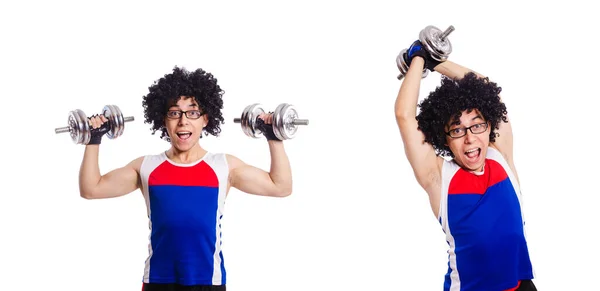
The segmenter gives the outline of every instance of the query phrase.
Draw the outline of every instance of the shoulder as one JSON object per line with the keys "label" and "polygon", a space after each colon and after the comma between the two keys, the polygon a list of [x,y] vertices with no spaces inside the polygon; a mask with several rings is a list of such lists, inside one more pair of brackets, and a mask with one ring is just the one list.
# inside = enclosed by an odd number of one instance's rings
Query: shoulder
{"label": "shoulder", "polygon": [[228,169],[230,170],[238,166],[242,163],[240,159],[230,154],[219,152],[207,152],[205,156],[201,159],[206,163],[212,167],[218,167],[222,169]]}
{"label": "shoulder", "polygon": [[456,175],[462,168],[456,163],[454,159],[450,158],[446,159],[442,159],[440,163],[440,187],[444,187],[445,188],[449,186],[450,182],[454,179]]}
{"label": "shoulder", "polygon": [[137,171],[139,172],[145,167],[149,167],[147,166],[153,167],[150,165],[157,165],[166,160],[166,155],[162,152],[158,154],[152,154],[140,156],[132,160],[128,165],[128,166],[133,168]]}
{"label": "shoulder", "polygon": [[497,147],[492,144],[491,143],[487,150],[486,158],[501,162],[510,164],[512,161],[509,156],[508,156],[497,148]]}
{"label": "shoulder", "polygon": [[498,162],[501,166],[505,168],[505,170],[510,170],[516,177],[517,173],[513,159],[509,156],[506,155],[502,152],[496,147],[492,146],[490,146],[487,151],[487,158],[494,161]]}
{"label": "shoulder", "polygon": [[438,171],[439,172],[441,173],[441,171],[445,163],[447,163],[447,160],[445,158],[438,156],[436,160],[436,163]]}
{"label": "shoulder", "polygon": [[443,157],[439,156],[437,161],[437,165],[436,172],[438,175],[440,181],[445,178],[446,178],[450,175],[452,175],[461,167],[455,162],[454,158],[450,157]]}
{"label": "shoulder", "polygon": [[223,154],[225,157],[225,159],[231,171],[232,170],[245,164],[241,159],[234,155],[230,154]]}
{"label": "shoulder", "polygon": [[490,156],[496,158],[500,158],[511,164],[513,163],[512,156],[509,152],[505,151],[498,147],[498,145],[494,143],[490,143],[488,147],[488,156]]}
{"label": "shoulder", "polygon": [[147,156],[140,156],[129,162],[131,163],[127,164],[131,167],[135,168],[138,172]]}

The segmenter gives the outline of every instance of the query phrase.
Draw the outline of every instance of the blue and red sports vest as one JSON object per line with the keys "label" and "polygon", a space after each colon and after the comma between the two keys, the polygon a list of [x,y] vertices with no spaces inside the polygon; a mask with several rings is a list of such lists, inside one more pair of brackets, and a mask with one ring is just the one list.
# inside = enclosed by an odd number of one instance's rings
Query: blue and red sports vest
{"label": "blue and red sports vest", "polygon": [[143,194],[145,198],[149,220],[149,255],[145,263],[143,283],[176,283],[186,285],[226,285],[226,273],[221,250],[221,221],[227,190],[229,172],[225,154],[206,153],[203,158],[193,164],[179,164],[169,160],[164,152],[160,154],[145,156],[140,170]]}
{"label": "blue and red sports vest", "polygon": [[520,280],[533,279],[534,273],[528,250],[525,229],[525,222],[522,210],[520,187],[514,174],[500,152],[489,146],[483,173],[473,173],[460,168],[454,161],[444,161],[442,172],[442,181],[439,219],[449,246],[449,262],[444,284],[444,291],[495,291],[507,290],[517,286]]}

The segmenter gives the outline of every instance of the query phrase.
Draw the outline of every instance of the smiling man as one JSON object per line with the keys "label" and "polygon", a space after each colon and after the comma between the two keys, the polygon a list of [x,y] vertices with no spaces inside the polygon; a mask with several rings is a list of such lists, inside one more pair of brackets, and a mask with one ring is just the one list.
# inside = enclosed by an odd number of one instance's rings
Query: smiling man
{"label": "smiling man", "polygon": [[143,291],[178,290],[199,291],[226,290],[226,272],[221,247],[221,223],[225,199],[231,186],[247,193],[275,197],[285,197],[292,193],[292,178],[290,164],[282,142],[273,134],[271,114],[262,114],[257,124],[267,140],[271,156],[271,167],[269,172],[254,167],[229,154],[209,152],[198,143],[203,134],[218,136],[222,122],[223,92],[212,75],[200,69],[190,72],[184,69],[175,67],[172,73],[166,75],[150,86],[149,92],[143,99],[145,122],[152,125],[153,134],[160,130],[160,137],[170,143],[170,148],[161,153],[139,157],[122,167],[101,175],[98,162],[99,146],[108,126],[107,120],[102,116],[91,117],[92,139],[85,149],[79,177],[80,195],[87,199],[98,199],[119,197],[140,189],[145,199],[149,220],[150,231],[149,252],[143,275]]}
{"label": "smiling man", "polygon": [[[532,281],[534,274],[525,235],[519,181],[513,160],[513,146],[511,125],[507,117],[507,111],[499,95],[502,89],[487,78],[451,61],[437,62],[423,49],[420,41],[415,41],[404,56],[410,66],[399,91],[395,106],[396,119],[402,138],[406,155],[418,182],[428,194],[432,211],[442,226],[449,246],[448,269],[445,278],[443,291],[474,291],[537,290]],[[422,72],[424,68],[443,74],[441,85],[419,104],[420,114],[416,116]]]}

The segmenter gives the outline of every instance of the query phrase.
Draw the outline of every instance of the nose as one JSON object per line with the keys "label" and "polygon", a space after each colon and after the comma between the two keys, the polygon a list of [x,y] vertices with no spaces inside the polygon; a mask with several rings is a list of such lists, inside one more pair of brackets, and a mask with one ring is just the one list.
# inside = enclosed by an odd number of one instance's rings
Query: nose
{"label": "nose", "polygon": [[182,114],[180,118],[179,117],[178,125],[184,125],[188,124],[189,121],[186,115],[187,114]]}
{"label": "nose", "polygon": [[465,143],[471,144],[472,143],[473,143],[476,138],[475,139],[475,134],[474,134],[469,130],[467,130],[465,137]]}

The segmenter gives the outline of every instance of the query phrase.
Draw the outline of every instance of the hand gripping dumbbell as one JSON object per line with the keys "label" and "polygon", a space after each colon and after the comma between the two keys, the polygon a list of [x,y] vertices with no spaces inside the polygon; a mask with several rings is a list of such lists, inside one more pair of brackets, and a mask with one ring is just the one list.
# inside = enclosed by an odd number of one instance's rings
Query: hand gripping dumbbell
{"label": "hand gripping dumbbell", "polygon": [[[299,125],[309,125],[309,119],[298,119],[298,115],[297,111],[293,105],[285,103],[283,103],[276,107],[273,113],[273,120],[272,125],[274,134],[281,140],[286,140],[293,139],[295,136]],[[234,123],[240,123],[243,131],[248,137],[259,138],[262,133],[257,127],[257,119],[260,114],[266,113],[265,111],[259,103],[248,105],[243,111],[240,118],[234,118]]]}
{"label": "hand gripping dumbbell", "polygon": [[[75,144],[81,144],[85,145],[89,143],[91,136],[91,130],[88,118],[83,111],[78,109],[69,112],[68,122],[68,126],[54,129],[56,134],[69,132],[71,137],[71,138]],[[110,139],[114,139],[122,135],[124,130],[124,123],[127,122],[134,121],[134,116],[124,117],[120,109],[115,105],[107,105],[102,109],[102,114],[107,118],[108,122],[107,122],[110,129],[106,134]]]}
{"label": "hand gripping dumbbell", "polygon": [[[429,25],[420,31],[419,36],[419,41],[423,44],[424,48],[434,60],[441,62],[446,61],[452,50],[452,46],[447,36],[456,29],[451,25],[443,32],[435,26]],[[405,76],[409,68],[407,61],[404,57],[408,49],[403,49],[397,57],[396,62],[400,73],[397,78],[400,80]],[[424,79],[428,74],[428,70],[424,67],[422,75]]]}

